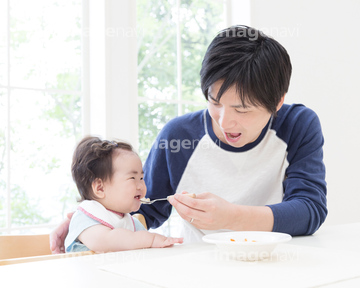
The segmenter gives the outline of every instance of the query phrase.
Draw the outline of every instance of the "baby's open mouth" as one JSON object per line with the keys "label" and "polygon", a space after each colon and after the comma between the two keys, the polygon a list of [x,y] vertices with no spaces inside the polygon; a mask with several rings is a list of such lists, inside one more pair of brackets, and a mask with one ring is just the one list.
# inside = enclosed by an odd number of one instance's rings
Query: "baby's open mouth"
{"label": "baby's open mouth", "polygon": [[133,198],[140,200],[141,196],[142,195],[138,195]]}

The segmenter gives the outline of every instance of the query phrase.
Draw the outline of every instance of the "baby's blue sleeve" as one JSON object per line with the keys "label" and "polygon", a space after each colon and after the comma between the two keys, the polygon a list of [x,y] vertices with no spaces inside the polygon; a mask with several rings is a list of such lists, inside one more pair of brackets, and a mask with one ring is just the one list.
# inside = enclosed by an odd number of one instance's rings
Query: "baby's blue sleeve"
{"label": "baby's blue sleeve", "polygon": [[[83,244],[77,239],[80,234],[86,229],[92,226],[97,225],[102,225],[101,223],[91,218],[82,212],[77,210],[73,216],[71,220],[69,228],[69,232],[65,240],[65,252],[74,252],[89,251],[90,249]],[[135,227],[135,231],[146,230],[139,220],[133,217]]]}
{"label": "baby's blue sleeve", "polygon": [[74,252],[87,251],[91,250],[89,249],[77,239],[80,234],[86,229],[92,226],[101,224],[101,223],[89,217],[82,212],[78,210],[77,210],[72,217],[71,220],[68,234],[65,240],[65,251],[68,252]]}
{"label": "baby's blue sleeve", "polygon": [[137,218],[133,217],[132,216],[135,226],[135,231],[140,231],[144,230],[147,231],[147,230],[141,223]]}

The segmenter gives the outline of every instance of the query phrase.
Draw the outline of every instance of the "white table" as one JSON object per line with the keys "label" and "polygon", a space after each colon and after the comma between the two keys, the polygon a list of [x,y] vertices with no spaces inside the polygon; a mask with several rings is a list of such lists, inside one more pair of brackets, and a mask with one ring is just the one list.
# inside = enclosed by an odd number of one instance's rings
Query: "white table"
{"label": "white table", "polygon": [[[280,252],[290,251],[288,259],[283,259],[275,257],[271,261],[247,262],[224,259],[215,245],[201,243],[175,246],[170,248],[137,250],[37,262],[11,265],[0,267],[0,287],[25,287],[32,285],[39,287],[139,287],[199,287],[219,287],[219,282],[224,287],[264,287],[264,283],[269,287],[316,287],[320,275],[331,271],[327,281],[320,287],[360,287],[360,223],[322,227],[317,233],[311,236],[294,237],[288,244],[282,244],[274,251],[275,255],[285,255]],[[293,282],[285,281],[287,277]],[[119,273],[111,273],[111,269]]]}

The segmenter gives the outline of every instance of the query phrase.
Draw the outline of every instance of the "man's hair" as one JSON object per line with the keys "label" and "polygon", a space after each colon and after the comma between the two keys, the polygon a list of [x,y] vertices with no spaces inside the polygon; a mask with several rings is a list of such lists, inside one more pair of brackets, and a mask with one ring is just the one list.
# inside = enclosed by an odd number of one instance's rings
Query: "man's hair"
{"label": "man's hair", "polygon": [[234,84],[244,107],[246,102],[255,106],[264,106],[271,114],[276,114],[276,108],[282,97],[288,90],[292,68],[289,55],[283,46],[273,39],[267,36],[260,31],[250,27],[244,26],[232,26],[218,33],[209,46],[202,63],[202,67],[200,72],[201,80],[201,89],[207,101],[208,99],[208,90],[217,80],[223,80],[223,83],[217,95],[212,95],[218,101],[227,90]]}
{"label": "man's hair", "polygon": [[122,151],[118,149],[134,152],[132,147],[129,143],[102,140],[97,137],[87,136],[82,139],[77,146],[74,152],[71,169],[73,179],[77,186],[81,198],[79,201],[96,199],[96,197],[92,190],[92,184],[94,180],[98,178],[104,181],[111,179],[114,172],[113,169],[112,157],[116,151]]}

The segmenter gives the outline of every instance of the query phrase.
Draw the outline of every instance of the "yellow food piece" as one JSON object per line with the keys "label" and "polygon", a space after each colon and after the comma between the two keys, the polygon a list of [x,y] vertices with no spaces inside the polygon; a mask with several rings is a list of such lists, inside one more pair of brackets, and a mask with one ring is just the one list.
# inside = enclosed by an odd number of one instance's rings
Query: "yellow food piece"
{"label": "yellow food piece", "polygon": [[[248,239],[246,238],[244,238],[244,242],[248,242]],[[235,240],[231,238],[230,237],[230,241],[235,242]],[[251,240],[251,242],[258,242],[255,240]]]}

